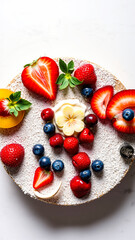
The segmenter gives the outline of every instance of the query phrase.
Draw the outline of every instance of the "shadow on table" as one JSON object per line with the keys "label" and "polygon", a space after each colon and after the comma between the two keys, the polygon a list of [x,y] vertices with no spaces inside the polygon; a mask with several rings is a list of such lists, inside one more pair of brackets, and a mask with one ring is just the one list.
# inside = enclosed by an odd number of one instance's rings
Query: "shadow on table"
{"label": "shadow on table", "polygon": [[[28,211],[32,211],[33,217],[38,218],[38,221],[41,221],[47,223],[52,226],[57,228],[61,227],[76,226],[91,225],[106,218],[111,217],[111,215],[115,214],[120,209],[133,191],[133,184],[135,180],[135,163],[133,163],[132,167],[128,173],[119,185],[117,185],[114,189],[104,196],[88,204],[85,204],[77,206],[72,206],[68,207],[51,205],[33,199],[28,196],[24,195],[20,190],[19,192],[17,187],[17,194],[20,199],[22,205],[28,209]],[[135,200],[134,198],[131,204],[131,205],[135,205]]]}

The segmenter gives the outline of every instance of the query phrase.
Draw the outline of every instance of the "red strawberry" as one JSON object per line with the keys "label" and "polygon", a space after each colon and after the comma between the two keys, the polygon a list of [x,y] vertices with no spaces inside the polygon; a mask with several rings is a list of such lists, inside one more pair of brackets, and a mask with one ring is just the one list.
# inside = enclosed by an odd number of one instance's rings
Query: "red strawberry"
{"label": "red strawberry", "polygon": [[77,138],[73,137],[67,137],[64,141],[64,146],[65,150],[71,154],[76,154],[78,152],[79,146],[79,142]]}
{"label": "red strawberry", "polygon": [[85,64],[81,66],[76,69],[74,73],[74,78],[75,76],[78,80],[83,81],[83,84],[94,84],[97,80],[96,73],[95,75],[94,67],[90,64]]}
{"label": "red strawberry", "polygon": [[103,87],[97,90],[94,94],[91,101],[91,107],[94,113],[101,119],[106,119],[106,109],[109,102],[113,95],[113,87],[109,85],[104,87]]}
{"label": "red strawberry", "polygon": [[22,81],[25,87],[29,89],[31,91],[43,96],[48,99],[53,100],[56,98],[57,86],[56,81],[58,77],[59,73],[59,70],[57,65],[55,61],[52,59],[48,57],[42,57],[40,58],[32,63],[33,64],[27,64],[22,73],[21,78],[22,76]]}
{"label": "red strawberry", "polygon": [[126,133],[135,133],[135,116],[131,121],[127,121],[122,117],[122,113],[125,109],[129,108],[133,110],[135,110],[135,90],[123,90],[123,91],[116,93],[108,104],[106,113],[108,118],[111,120],[112,120],[113,125],[118,131]]}
{"label": "red strawberry", "polygon": [[9,108],[8,107],[9,101],[6,99],[1,99],[0,102],[0,116],[1,116],[5,117],[10,115]]}
{"label": "red strawberry", "polygon": [[58,133],[56,134],[49,139],[49,140],[51,147],[62,147],[64,139],[63,141],[63,138],[61,134]]}
{"label": "red strawberry", "polygon": [[79,141],[82,143],[90,143],[94,141],[94,136],[92,132],[91,133],[90,129],[86,128],[85,127],[81,133],[80,133],[79,137]]}
{"label": "red strawberry", "polygon": [[11,167],[17,167],[22,163],[24,156],[24,147],[23,149],[22,145],[14,143],[15,144],[10,144],[5,146],[1,151],[0,156],[1,154],[1,159],[4,164]]}
{"label": "red strawberry", "polygon": [[70,182],[71,191],[72,190],[74,195],[78,198],[80,198],[86,195],[90,192],[91,187],[91,183],[90,182],[88,183],[84,182],[79,176],[75,176]]}
{"label": "red strawberry", "polygon": [[35,172],[33,183],[33,187],[34,189],[38,189],[45,186],[53,181],[54,175],[53,177],[53,173],[52,171],[48,171],[40,167],[38,167]]}
{"label": "red strawberry", "polygon": [[75,167],[80,171],[88,168],[89,167],[91,162],[89,156],[84,152],[79,152],[79,153],[72,157],[72,162]]}

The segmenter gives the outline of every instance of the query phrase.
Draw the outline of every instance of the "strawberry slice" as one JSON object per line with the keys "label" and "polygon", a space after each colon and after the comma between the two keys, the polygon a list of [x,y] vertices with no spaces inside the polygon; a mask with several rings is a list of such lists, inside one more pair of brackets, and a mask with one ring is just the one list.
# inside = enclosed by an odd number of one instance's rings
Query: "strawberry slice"
{"label": "strawberry slice", "polygon": [[113,95],[113,87],[110,85],[103,87],[97,90],[94,94],[91,101],[91,107],[94,113],[101,119],[106,119],[106,109],[109,102]]}
{"label": "strawberry slice", "polygon": [[56,81],[59,75],[59,70],[57,65],[55,61],[52,59],[48,57],[42,57],[37,60],[32,62],[32,64],[27,64],[22,73],[21,78],[22,76],[22,81],[25,87],[31,91],[43,96],[48,99],[53,100],[56,98],[57,88],[57,86]]}
{"label": "strawberry slice", "polygon": [[135,133],[135,117],[130,121],[126,121],[122,116],[123,109],[124,110],[128,108],[129,109],[135,110],[135,90],[133,89],[134,90],[130,89],[132,90],[124,90],[115,94],[108,104],[106,113],[108,118],[111,120],[112,120],[113,125],[116,129],[117,130],[121,132],[128,133]]}
{"label": "strawberry slice", "polygon": [[45,186],[53,181],[53,172],[51,171],[47,171],[44,169],[40,167],[38,167],[35,172],[33,183],[33,187],[34,189],[38,189]]}

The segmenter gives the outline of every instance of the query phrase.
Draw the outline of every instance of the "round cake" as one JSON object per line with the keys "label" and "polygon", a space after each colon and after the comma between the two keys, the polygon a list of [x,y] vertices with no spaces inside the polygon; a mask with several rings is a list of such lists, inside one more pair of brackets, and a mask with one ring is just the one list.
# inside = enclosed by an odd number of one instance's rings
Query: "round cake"
{"label": "round cake", "polygon": [[[92,161],[96,159],[101,159],[104,164],[104,170],[100,173],[92,172],[91,181],[91,189],[90,194],[81,198],[76,197],[71,190],[70,185],[71,179],[78,174],[77,169],[73,166],[71,156],[62,148],[53,148],[50,146],[48,138],[43,129],[45,123],[41,117],[41,111],[46,108],[56,109],[54,108],[63,101],[78,101],[78,103],[83,105],[87,108],[87,113],[93,113],[90,103],[83,98],[80,90],[80,86],[73,88],[67,88],[63,91],[58,91],[56,99],[53,101],[49,101],[44,98],[33,93],[26,89],[22,83],[21,74],[19,74],[10,83],[7,88],[14,92],[21,91],[22,97],[26,99],[32,103],[31,109],[27,111],[23,120],[20,124],[15,127],[8,129],[0,129],[0,135],[1,149],[6,145],[12,143],[19,143],[25,148],[25,154],[23,162],[19,168],[11,168],[4,165],[6,170],[13,180],[21,189],[24,193],[29,195],[30,197],[44,201],[48,203],[60,205],[76,205],[85,203],[101,197],[112,189],[118,184],[119,184],[128,171],[133,160],[128,161],[122,158],[120,154],[120,148],[123,143],[126,142],[130,143],[135,148],[135,135],[121,133],[116,131],[112,126],[110,120],[99,120],[97,125],[94,129],[94,142],[88,145],[84,144],[79,144],[79,152],[86,152]],[[35,193],[33,186],[33,180],[35,171],[39,166],[36,156],[32,153],[32,149],[35,144],[42,144],[45,149],[45,155],[49,157],[52,162],[57,159],[64,161],[64,170],[62,173],[54,174],[54,181],[44,188],[40,188],[42,193],[48,193],[55,190],[59,185],[60,189],[52,198],[41,200]],[[89,63],[93,65],[97,78],[96,87],[95,85],[96,90],[101,88],[108,84],[114,87],[114,93],[117,93],[125,88],[121,82],[113,75],[101,67],[88,61],[74,59],[74,65],[75,69],[83,65]],[[66,58],[62,59],[67,63],[73,59]],[[55,60],[58,65],[58,59],[55,59]]]}

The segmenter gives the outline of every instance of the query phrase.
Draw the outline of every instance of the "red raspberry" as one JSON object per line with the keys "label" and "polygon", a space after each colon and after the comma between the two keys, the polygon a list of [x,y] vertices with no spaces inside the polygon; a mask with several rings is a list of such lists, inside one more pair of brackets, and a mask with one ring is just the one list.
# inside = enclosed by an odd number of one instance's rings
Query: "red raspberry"
{"label": "red raspberry", "polygon": [[95,83],[97,80],[96,73],[95,75],[94,67],[90,64],[85,64],[83,65],[79,67],[78,67],[74,73],[74,78],[75,76],[78,80],[83,81],[83,84],[95,84]]}
{"label": "red raspberry", "polygon": [[94,141],[94,136],[92,132],[87,128],[83,129],[84,130],[80,133],[79,137],[79,141],[82,143],[90,143]]}
{"label": "red raspberry", "polygon": [[4,164],[11,167],[15,167],[19,166],[22,162],[24,157],[24,147],[23,149],[22,145],[14,143],[15,144],[10,144],[5,146],[1,151],[1,159]]}
{"label": "red raspberry", "polygon": [[90,192],[91,187],[91,183],[90,182],[88,183],[84,182],[79,176],[75,176],[70,182],[71,191],[72,190],[74,195],[78,198],[80,198],[86,195]]}
{"label": "red raspberry", "polygon": [[77,138],[73,137],[67,137],[64,141],[64,146],[65,150],[71,154],[76,154],[78,152],[79,146],[79,142]]}
{"label": "red raspberry", "polygon": [[41,113],[41,116],[43,120],[47,121],[51,121],[53,119],[54,115],[54,111],[50,108],[48,108],[44,109]]}
{"label": "red raspberry", "polygon": [[58,133],[56,134],[49,139],[49,140],[51,147],[61,147],[62,146],[64,141],[62,135]]}
{"label": "red raspberry", "polygon": [[89,156],[84,152],[79,152],[79,153],[72,157],[72,162],[73,164],[79,171],[89,168],[91,162]]}

